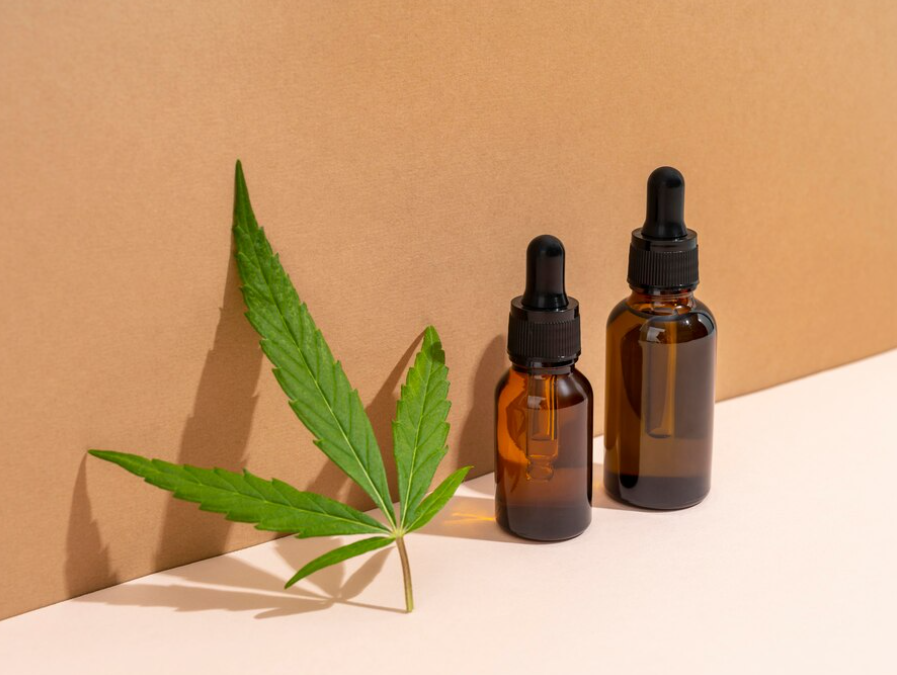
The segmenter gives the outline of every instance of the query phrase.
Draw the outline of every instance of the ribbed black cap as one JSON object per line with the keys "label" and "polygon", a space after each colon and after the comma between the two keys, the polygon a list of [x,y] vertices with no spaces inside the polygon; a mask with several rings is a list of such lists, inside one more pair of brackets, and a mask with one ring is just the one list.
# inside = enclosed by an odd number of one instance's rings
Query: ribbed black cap
{"label": "ribbed black cap", "polygon": [[633,231],[630,249],[628,279],[629,285],[652,291],[672,291],[696,287],[699,281],[697,234],[686,227],[684,219],[684,205],[685,183],[682,174],[673,167],[661,167],[652,172],[648,180],[646,219],[642,227]]}
{"label": "ribbed black cap", "polygon": [[511,300],[508,336],[508,353],[513,362],[523,365],[536,363],[555,364],[575,361],[581,353],[579,302],[565,294],[565,250],[560,240],[550,235],[542,235],[532,240],[527,248],[526,287],[524,294]]}

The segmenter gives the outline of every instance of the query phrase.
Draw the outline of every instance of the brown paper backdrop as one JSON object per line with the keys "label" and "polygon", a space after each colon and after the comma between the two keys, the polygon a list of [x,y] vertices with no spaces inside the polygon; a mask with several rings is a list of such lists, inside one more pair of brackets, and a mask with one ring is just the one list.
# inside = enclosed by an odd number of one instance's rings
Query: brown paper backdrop
{"label": "brown paper backdrop", "polygon": [[399,3],[385,2],[182,3],[40,2],[5,2],[0,23],[0,177],[3,187],[0,287],[2,294],[0,616],[7,616],[157,570],[260,541],[268,536],[179,502],[112,467],[83,457],[88,446],[133,451],[201,465],[242,466],[336,496],[350,492],[343,477],[323,461],[288,408],[244,318],[229,254],[233,161],[242,157],[258,215],[366,404],[385,448],[397,388],[424,325],[437,324],[445,342],[452,378],[451,453],[442,471],[473,461],[479,473],[491,470],[492,389],[503,365],[508,300],[523,289],[523,250],[530,237],[548,230],[564,239],[569,255],[568,287],[584,306],[584,370],[594,382],[601,411],[605,316],[625,292],[628,232],[642,222],[645,176],[659,163],[680,166],[688,181],[687,222],[701,234],[703,297],[721,323],[719,396],[734,396],[888,349],[897,343],[890,278],[897,255],[897,155],[897,4],[888,2]]}

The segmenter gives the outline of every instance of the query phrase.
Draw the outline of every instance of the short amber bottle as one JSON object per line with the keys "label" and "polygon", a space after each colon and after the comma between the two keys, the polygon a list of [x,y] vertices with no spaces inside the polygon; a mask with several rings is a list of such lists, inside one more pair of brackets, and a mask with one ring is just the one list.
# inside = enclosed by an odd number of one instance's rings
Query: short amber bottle
{"label": "short amber bottle", "polygon": [[644,227],[633,232],[628,280],[633,293],[614,308],[607,322],[606,398],[604,484],[609,495],[620,502],[648,509],[678,509],[692,506],[703,500],[710,490],[717,324],[710,310],[693,295],[698,282],[697,233],[686,228],[684,221],[684,180],[679,172],[667,166],[654,171],[648,181],[648,214]]}
{"label": "short amber bottle", "polygon": [[550,541],[569,539],[582,533],[591,522],[593,403],[591,387],[586,377],[574,367],[580,354],[579,308],[577,300],[567,297],[564,287],[564,250],[560,241],[546,234],[533,240],[527,251],[527,292],[511,301],[508,352],[513,365],[497,386],[495,451],[496,517],[499,524],[510,533],[527,539]]}

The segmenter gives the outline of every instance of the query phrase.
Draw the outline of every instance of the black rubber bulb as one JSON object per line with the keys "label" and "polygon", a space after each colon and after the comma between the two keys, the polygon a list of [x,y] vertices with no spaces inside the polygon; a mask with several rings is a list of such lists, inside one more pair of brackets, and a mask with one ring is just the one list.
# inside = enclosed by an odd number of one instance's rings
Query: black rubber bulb
{"label": "black rubber bulb", "polygon": [[526,280],[526,288],[522,298],[522,305],[530,309],[553,310],[567,308],[568,300],[565,290],[565,252],[562,242],[552,235],[541,235],[531,241],[527,249]]}
{"label": "black rubber bulb", "polygon": [[646,219],[642,229],[642,235],[648,239],[669,240],[686,237],[688,233],[684,219],[684,199],[685,185],[683,176],[677,169],[670,167],[661,167],[654,170],[649,177],[647,185],[647,200]]}

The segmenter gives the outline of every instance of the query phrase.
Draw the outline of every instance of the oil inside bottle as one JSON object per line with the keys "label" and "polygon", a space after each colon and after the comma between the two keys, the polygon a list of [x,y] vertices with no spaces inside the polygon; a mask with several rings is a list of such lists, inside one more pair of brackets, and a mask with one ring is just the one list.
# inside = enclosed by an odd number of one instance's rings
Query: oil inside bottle
{"label": "oil inside bottle", "polygon": [[685,508],[701,501],[710,490],[713,415],[714,379],[716,332],[714,319],[706,307],[687,293],[667,297],[665,306],[657,297],[635,294],[630,300],[620,303],[609,319],[607,337],[607,389],[604,481],[607,492],[618,501],[645,508],[660,509]]}

